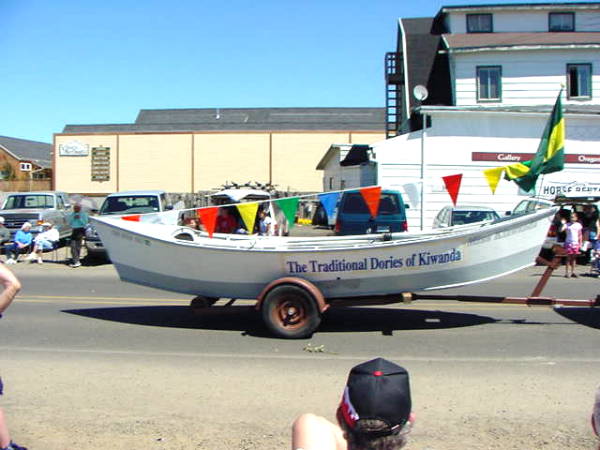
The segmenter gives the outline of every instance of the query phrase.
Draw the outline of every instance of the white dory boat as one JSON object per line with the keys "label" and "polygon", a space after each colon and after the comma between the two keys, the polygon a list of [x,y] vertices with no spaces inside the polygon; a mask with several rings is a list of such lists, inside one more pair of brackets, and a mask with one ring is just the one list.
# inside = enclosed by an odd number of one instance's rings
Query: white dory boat
{"label": "white dory boat", "polygon": [[288,337],[302,337],[313,332],[320,320],[320,315],[332,300],[371,296],[375,297],[414,291],[452,287],[483,281],[514,272],[534,264],[556,208],[550,208],[523,215],[509,217],[492,222],[473,224],[433,232],[313,238],[269,237],[216,234],[211,238],[205,233],[179,226],[161,223],[160,213],[153,215],[152,220],[130,221],[114,217],[97,217],[92,220],[122,281],[209,298],[234,298],[257,299],[267,325],[278,335]]}

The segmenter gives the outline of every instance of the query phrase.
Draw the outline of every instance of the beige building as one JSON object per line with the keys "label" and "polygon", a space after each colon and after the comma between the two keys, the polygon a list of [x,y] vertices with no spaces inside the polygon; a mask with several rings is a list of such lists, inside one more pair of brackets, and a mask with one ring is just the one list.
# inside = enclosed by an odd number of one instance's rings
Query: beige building
{"label": "beige building", "polygon": [[169,192],[197,192],[218,188],[228,181],[243,183],[250,181],[269,182],[280,190],[299,192],[313,192],[322,190],[322,173],[314,169],[332,143],[350,143],[369,144],[384,139],[384,108],[264,108],[260,109],[199,109],[141,110],[135,123],[112,125],[67,125],[62,132],[54,135],[54,150],[53,161],[55,189],[68,192],[100,195],[122,190],[143,189],[163,189]]}

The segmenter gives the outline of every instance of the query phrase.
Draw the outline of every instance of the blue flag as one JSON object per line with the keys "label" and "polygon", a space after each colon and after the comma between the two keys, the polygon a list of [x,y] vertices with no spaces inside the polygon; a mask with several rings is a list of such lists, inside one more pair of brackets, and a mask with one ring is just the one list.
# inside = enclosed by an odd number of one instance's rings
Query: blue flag
{"label": "blue flag", "polygon": [[340,195],[340,194],[336,192],[334,193],[327,193],[319,194],[319,199],[324,208],[328,218],[332,217]]}

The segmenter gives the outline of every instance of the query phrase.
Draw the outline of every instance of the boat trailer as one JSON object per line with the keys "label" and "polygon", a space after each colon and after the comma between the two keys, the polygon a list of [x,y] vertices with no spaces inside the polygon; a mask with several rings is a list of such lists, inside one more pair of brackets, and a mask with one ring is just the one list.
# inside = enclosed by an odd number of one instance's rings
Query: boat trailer
{"label": "boat trailer", "polygon": [[[255,309],[259,311],[266,326],[275,336],[283,338],[303,338],[310,337],[320,325],[322,314],[331,306],[354,306],[379,305],[397,303],[410,303],[416,300],[450,300],[464,302],[508,304],[516,304],[530,306],[563,306],[596,307],[600,306],[600,294],[593,299],[562,299],[540,296],[555,269],[559,267],[566,253],[562,246],[553,246],[554,256],[551,261],[538,256],[536,263],[547,267],[529,297],[507,297],[497,296],[425,294],[406,292],[385,295],[338,298],[325,298],[320,290],[310,281],[297,277],[285,277],[274,280],[265,287],[257,299]],[[192,300],[190,305],[193,311],[197,313],[217,302],[219,298],[210,298],[199,296]],[[231,306],[237,299],[230,299],[223,307]]]}

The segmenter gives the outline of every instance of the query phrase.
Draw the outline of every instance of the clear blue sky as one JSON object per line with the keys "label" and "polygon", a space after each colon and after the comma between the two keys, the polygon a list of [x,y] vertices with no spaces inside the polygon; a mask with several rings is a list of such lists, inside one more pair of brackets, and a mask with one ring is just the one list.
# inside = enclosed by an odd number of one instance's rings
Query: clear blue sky
{"label": "clear blue sky", "polygon": [[0,0],[0,83],[2,94],[0,106],[0,135],[47,142],[67,124],[133,123],[140,109],[159,108],[254,107],[384,107],[383,61],[385,52],[395,49],[397,18],[402,17],[431,17],[444,5],[516,2],[448,0],[298,0],[218,1],[194,0]]}

